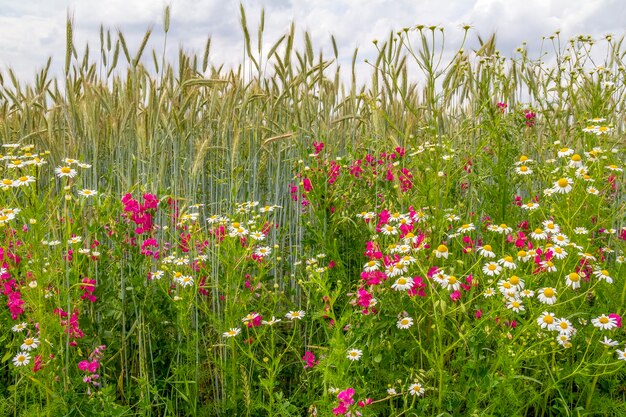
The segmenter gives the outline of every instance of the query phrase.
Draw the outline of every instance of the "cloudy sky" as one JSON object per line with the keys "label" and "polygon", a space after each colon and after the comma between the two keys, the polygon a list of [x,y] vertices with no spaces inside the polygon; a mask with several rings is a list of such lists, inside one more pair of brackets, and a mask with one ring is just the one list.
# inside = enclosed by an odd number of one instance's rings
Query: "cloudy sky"
{"label": "cloudy sky", "polygon": [[[610,33],[619,36],[626,35],[626,0],[309,0],[243,0],[251,30],[255,34],[262,7],[266,13],[264,42],[268,49],[295,21],[297,35],[309,30],[316,51],[323,50],[325,54],[331,55],[330,35],[334,34],[338,43],[341,63],[348,67],[355,46],[359,48],[360,79],[370,72],[363,60],[375,56],[373,39],[384,39],[391,30],[418,25],[439,25],[445,27],[446,43],[452,51],[457,49],[463,32],[461,26],[468,24],[472,26],[471,39],[480,34],[484,37],[496,31],[500,51],[509,55],[524,41],[538,53],[541,39],[560,29],[562,38],[583,34],[599,39]],[[202,53],[207,37],[212,36],[211,63],[233,65],[241,61],[243,37],[239,22],[239,1],[220,0],[23,0],[0,0],[0,70],[4,73],[9,66],[24,80],[32,80],[36,70],[41,69],[49,56],[53,56],[53,71],[58,74],[64,63],[65,25],[68,13],[73,16],[75,27],[74,43],[81,53],[88,42],[93,52],[99,49],[99,24],[114,31],[122,30],[132,54],[136,51],[147,28],[152,26],[154,30],[149,46],[161,53],[163,42],[163,9],[166,4],[171,4],[171,23],[167,50],[168,56],[174,58],[180,45],[189,52]]]}

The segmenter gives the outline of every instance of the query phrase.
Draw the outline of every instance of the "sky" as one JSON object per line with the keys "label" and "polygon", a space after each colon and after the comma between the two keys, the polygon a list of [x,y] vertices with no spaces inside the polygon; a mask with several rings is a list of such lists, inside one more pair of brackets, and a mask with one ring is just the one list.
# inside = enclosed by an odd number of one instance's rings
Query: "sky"
{"label": "sky", "polygon": [[[366,79],[372,70],[364,60],[377,56],[373,40],[388,38],[390,31],[418,25],[436,25],[444,27],[446,51],[452,53],[458,49],[463,35],[462,25],[471,25],[470,46],[475,44],[476,34],[485,38],[496,32],[498,49],[509,57],[526,40],[530,52],[538,55],[543,37],[552,35],[557,29],[565,40],[578,35],[590,35],[595,39],[603,39],[607,33],[618,37],[626,35],[626,0],[320,0],[242,0],[256,46],[256,29],[260,20],[261,9],[265,10],[264,46],[267,50],[282,35],[287,33],[292,22],[296,24],[297,44],[302,45],[304,30],[311,34],[314,50],[330,57],[332,53],[330,34],[336,36],[339,52],[339,63],[348,70],[354,49],[359,48],[357,71],[361,80]],[[87,42],[92,52],[99,51],[99,29],[101,24],[115,32],[121,29],[132,55],[137,51],[147,27],[153,27],[153,34],[147,47],[156,49],[158,57],[163,53],[163,11],[166,4],[171,5],[171,19],[167,42],[166,57],[174,61],[180,46],[189,52],[197,52],[201,57],[208,35],[212,38],[210,64],[232,66],[242,61],[243,35],[240,26],[239,1],[221,0],[72,0],[0,0],[0,71],[3,75],[9,67],[24,81],[31,81],[51,55],[53,74],[61,74],[65,58],[65,27],[68,13],[74,21],[74,44],[81,55]]]}

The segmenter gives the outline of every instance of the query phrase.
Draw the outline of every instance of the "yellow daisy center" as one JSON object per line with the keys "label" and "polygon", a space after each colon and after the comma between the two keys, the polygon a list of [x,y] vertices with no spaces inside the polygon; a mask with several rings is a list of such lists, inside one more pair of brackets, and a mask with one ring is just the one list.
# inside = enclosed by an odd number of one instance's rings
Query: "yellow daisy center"
{"label": "yellow daisy center", "polygon": [[554,290],[550,288],[546,288],[543,293],[545,297],[550,298],[554,296]]}
{"label": "yellow daisy center", "polygon": [[562,178],[558,180],[557,183],[559,187],[564,188],[568,186],[569,185],[569,181],[567,179],[563,178]]}

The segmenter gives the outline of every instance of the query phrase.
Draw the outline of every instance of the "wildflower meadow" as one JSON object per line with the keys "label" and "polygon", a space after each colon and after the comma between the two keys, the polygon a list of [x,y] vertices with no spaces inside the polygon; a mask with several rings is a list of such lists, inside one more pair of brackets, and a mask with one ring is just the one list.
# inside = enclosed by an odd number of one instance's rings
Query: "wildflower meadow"
{"label": "wildflower meadow", "polygon": [[[150,50],[150,30],[139,45],[128,45],[122,33],[101,28],[99,45],[75,46],[72,21],[68,21],[64,74],[49,76],[50,62],[26,85],[9,70],[0,77],[0,264],[0,416],[626,416],[626,278],[625,113],[626,93],[623,38],[545,37],[542,52],[521,48],[511,57],[499,53],[495,36],[481,40],[479,49],[466,47],[470,27],[461,28],[467,39],[450,56],[442,28],[420,25],[400,30],[375,43],[379,52],[367,83],[358,84],[354,66],[339,65],[336,46],[330,57],[315,53],[309,34],[300,35],[294,26],[268,50],[262,49],[263,18],[255,31],[241,8],[241,24],[246,46],[241,64],[232,70],[210,63],[211,40],[199,56],[181,50],[176,63],[168,62],[160,48]],[[163,30],[169,32],[169,11],[166,7]]]}

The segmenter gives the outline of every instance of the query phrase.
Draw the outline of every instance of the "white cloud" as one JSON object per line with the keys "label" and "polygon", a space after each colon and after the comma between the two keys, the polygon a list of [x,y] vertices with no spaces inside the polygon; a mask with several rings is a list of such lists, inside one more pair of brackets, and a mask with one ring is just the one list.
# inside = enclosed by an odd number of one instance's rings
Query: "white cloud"
{"label": "white cloud", "polygon": [[[366,79],[370,70],[362,59],[375,57],[374,39],[386,40],[391,29],[398,30],[418,24],[445,26],[446,44],[451,51],[457,49],[463,33],[459,26],[466,23],[473,25],[472,42],[477,32],[486,37],[496,30],[499,49],[509,55],[525,40],[531,48],[538,48],[543,36],[560,29],[564,39],[579,34],[589,34],[597,38],[609,32],[623,36],[626,17],[626,3],[622,0],[527,0],[523,1],[497,0],[369,0],[243,0],[254,47],[261,9],[265,7],[265,31],[263,43],[267,49],[295,22],[299,45],[303,44],[303,31],[310,31],[315,51],[323,50],[325,56],[331,56],[330,34],[334,34],[339,46],[341,65],[348,66],[355,47],[359,47],[361,79]],[[149,48],[155,48],[160,56],[163,43],[162,16],[166,1],[140,0],[41,0],[20,3],[11,2],[0,8],[0,71],[10,65],[22,79],[32,79],[36,69],[43,66],[48,56],[52,55],[57,73],[63,64],[65,53],[65,20],[69,9],[75,21],[75,43],[78,51],[83,51],[85,42],[89,42],[93,53],[99,49],[99,24],[115,32],[119,28],[124,34],[133,55],[148,27],[154,28]],[[172,0],[171,28],[168,37],[168,58],[175,59],[179,46],[190,52],[202,53],[207,36],[212,36],[211,64],[234,65],[242,60],[243,40],[239,22],[239,3],[234,1],[203,0]]]}

